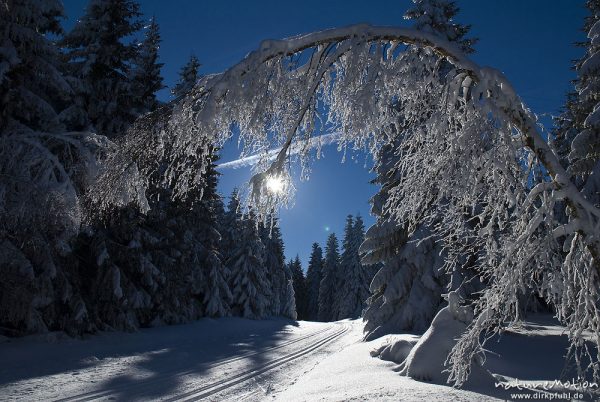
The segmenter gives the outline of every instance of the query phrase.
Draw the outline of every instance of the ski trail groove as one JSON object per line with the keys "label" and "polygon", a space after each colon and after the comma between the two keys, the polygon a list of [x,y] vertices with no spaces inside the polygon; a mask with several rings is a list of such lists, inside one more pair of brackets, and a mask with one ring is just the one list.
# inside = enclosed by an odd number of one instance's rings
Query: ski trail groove
{"label": "ski trail groove", "polygon": [[[192,369],[181,372],[175,369],[157,376],[141,380],[134,384],[122,384],[113,386],[109,389],[90,391],[85,393],[73,395],[68,397],[52,400],[55,402],[85,402],[109,396],[123,390],[140,389],[144,389],[150,384],[154,385],[158,383],[164,382],[176,376],[182,376],[194,373],[197,370]],[[288,346],[292,345],[305,340],[329,331],[333,328],[329,327],[324,329],[312,332],[308,334],[283,343],[254,352],[248,352],[235,357],[218,360],[214,363],[209,365],[203,366],[203,369],[208,370],[244,359],[250,357],[262,354]]]}
{"label": "ski trail groove", "polygon": [[333,334],[320,339],[306,347],[281,357],[259,367],[240,373],[232,378],[227,380],[220,380],[185,393],[172,398],[166,399],[165,402],[184,401],[196,401],[213,395],[226,389],[246,381],[268,371],[299,358],[305,356],[340,337],[350,329],[345,324],[341,329]]}

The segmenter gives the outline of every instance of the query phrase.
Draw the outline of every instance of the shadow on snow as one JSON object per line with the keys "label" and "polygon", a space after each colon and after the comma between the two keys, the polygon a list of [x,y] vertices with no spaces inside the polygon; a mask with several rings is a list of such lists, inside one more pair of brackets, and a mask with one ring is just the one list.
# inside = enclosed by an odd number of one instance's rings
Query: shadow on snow
{"label": "shadow on snow", "polygon": [[[81,374],[80,370],[97,368],[106,378],[97,379],[97,385],[88,384],[85,393],[78,393],[77,398],[98,397],[109,394],[119,399],[164,397],[180,391],[179,387],[187,375],[194,376],[199,386],[227,378],[213,376],[206,383],[197,377],[208,376],[210,369],[226,360],[236,359],[241,356],[244,361],[243,371],[262,366],[269,361],[269,353],[262,353],[286,340],[297,322],[288,319],[276,318],[265,320],[252,320],[237,318],[221,318],[217,320],[206,318],[193,323],[140,330],[134,333],[102,333],[83,340],[77,339],[60,339],[53,345],[48,344],[52,338],[37,336],[20,339],[0,344],[0,353],[6,363],[0,373],[0,388],[9,383],[57,374],[69,373],[75,377]],[[108,373],[99,367],[115,363],[112,359],[124,359],[125,364],[110,368]],[[66,396],[64,401],[74,399]],[[288,339],[297,339],[300,335]]]}

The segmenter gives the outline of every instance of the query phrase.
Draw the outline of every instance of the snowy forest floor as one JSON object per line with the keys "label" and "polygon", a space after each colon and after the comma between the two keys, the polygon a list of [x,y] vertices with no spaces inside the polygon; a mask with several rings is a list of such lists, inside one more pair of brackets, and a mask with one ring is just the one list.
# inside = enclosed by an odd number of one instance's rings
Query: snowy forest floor
{"label": "snowy forest floor", "polygon": [[[71,339],[60,333],[0,340],[0,400],[42,400],[79,401],[102,400],[276,400],[287,401],[342,400],[474,401],[516,399],[513,393],[530,394],[529,400],[536,400],[534,392],[514,389],[504,391],[492,385],[463,390],[414,380],[400,376],[392,370],[396,364],[371,357],[369,351],[385,342],[412,335],[389,336],[367,343],[361,342],[363,322],[346,320],[333,323],[297,322],[280,319],[256,321],[234,318],[215,320],[205,319],[190,324],[147,329],[134,333],[104,333],[84,339]],[[501,342],[489,344],[496,354],[490,354],[486,366],[494,373],[505,376],[505,381],[555,381],[562,371],[566,337],[549,316],[535,316],[533,322],[525,323],[521,328],[504,334]]]}

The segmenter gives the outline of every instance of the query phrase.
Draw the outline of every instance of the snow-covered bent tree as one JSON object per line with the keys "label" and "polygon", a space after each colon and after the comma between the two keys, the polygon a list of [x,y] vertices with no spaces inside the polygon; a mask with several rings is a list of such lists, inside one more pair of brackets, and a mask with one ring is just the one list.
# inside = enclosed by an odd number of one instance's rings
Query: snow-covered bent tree
{"label": "snow-covered bent tree", "polygon": [[[522,103],[505,77],[495,69],[481,67],[466,58],[454,45],[430,34],[409,29],[356,25],[280,40],[264,41],[256,51],[222,74],[206,77],[177,106],[171,118],[161,129],[131,134],[95,192],[101,195],[127,172],[130,193],[126,198],[143,204],[146,182],[159,179],[172,190],[173,197],[187,197],[207,163],[209,144],[221,146],[238,128],[245,155],[258,153],[263,156],[251,181],[248,201],[254,212],[264,217],[290,200],[292,185],[281,186],[285,191],[269,191],[268,181],[277,180],[290,184],[290,149],[301,147],[300,158],[304,173],[310,151],[308,139],[320,132],[334,130],[341,132],[339,149],[368,149],[376,158],[378,148],[393,142],[399,157],[395,168],[402,173],[398,185],[391,190],[385,213],[412,231],[424,223],[432,227],[433,235],[443,243],[448,271],[461,266],[469,257],[476,256],[474,268],[489,285],[475,304],[475,318],[449,355],[450,381],[460,385],[468,378],[471,362],[481,351],[480,334],[489,335],[518,318],[519,294],[533,288],[543,292],[557,308],[559,319],[569,327],[572,346],[588,355],[592,364],[588,367],[598,376],[598,355],[585,348],[584,331],[592,331],[596,345],[600,343],[598,299],[598,275],[600,271],[599,219],[600,210],[580,193],[537,128],[535,117]],[[455,69],[441,71],[439,63],[415,63],[414,57],[436,57],[452,64]],[[116,197],[100,199],[103,206],[118,204],[123,194],[108,190]],[[566,207],[567,223],[554,216],[558,206]],[[275,160],[270,160],[268,150],[282,147]],[[425,49],[421,52],[406,52],[406,45]],[[140,163],[159,159],[167,164]]]}

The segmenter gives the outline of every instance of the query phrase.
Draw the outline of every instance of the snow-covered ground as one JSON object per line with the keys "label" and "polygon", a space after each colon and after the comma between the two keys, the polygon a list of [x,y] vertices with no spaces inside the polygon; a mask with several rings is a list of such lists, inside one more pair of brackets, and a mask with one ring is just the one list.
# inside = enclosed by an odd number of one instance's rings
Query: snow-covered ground
{"label": "snow-covered ground", "polygon": [[[293,401],[334,400],[478,401],[515,398],[509,392],[492,386],[473,390],[458,390],[447,386],[416,381],[393,372],[395,364],[369,356],[371,350],[393,339],[417,339],[412,335],[390,336],[366,343],[361,341],[363,322],[346,320],[332,323],[296,322],[285,320],[255,321],[235,318],[217,320],[205,319],[191,324],[147,329],[134,333],[104,333],[82,340],[70,339],[58,333],[3,341],[0,345],[0,400],[42,400],[79,401],[102,400],[270,400]],[[495,350],[502,355],[491,355],[487,363],[493,372],[524,381],[557,379],[562,367],[561,355],[566,341],[558,328],[546,317],[534,324],[527,324],[517,331],[505,334]]]}

